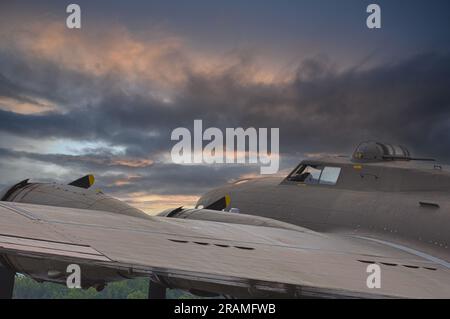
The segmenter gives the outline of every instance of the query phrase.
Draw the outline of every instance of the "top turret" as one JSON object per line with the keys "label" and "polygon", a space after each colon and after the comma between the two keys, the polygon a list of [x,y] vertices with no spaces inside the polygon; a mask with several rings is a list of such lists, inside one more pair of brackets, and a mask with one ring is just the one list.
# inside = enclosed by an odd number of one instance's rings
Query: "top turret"
{"label": "top turret", "polygon": [[406,147],[399,145],[395,145],[383,143],[372,141],[367,141],[359,144],[352,156],[352,162],[377,162],[399,160],[421,160],[434,161],[434,159],[422,158],[412,158],[410,152]]}

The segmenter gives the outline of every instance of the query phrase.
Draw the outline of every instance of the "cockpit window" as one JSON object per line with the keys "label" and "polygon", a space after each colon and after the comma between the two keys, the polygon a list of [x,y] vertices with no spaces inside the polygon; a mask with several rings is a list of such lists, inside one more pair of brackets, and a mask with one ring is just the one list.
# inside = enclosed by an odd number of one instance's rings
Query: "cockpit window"
{"label": "cockpit window", "polygon": [[310,184],[334,185],[336,184],[340,174],[341,168],[337,167],[326,167],[315,165],[301,165],[298,169],[288,176],[287,180],[295,182]]}
{"label": "cockpit window", "polygon": [[317,184],[319,181],[322,170],[322,168],[318,166],[306,165],[302,165],[292,174],[288,177],[288,180],[297,182],[301,182],[311,184]]}
{"label": "cockpit window", "polygon": [[320,177],[320,184],[330,185],[334,185],[336,184],[340,174],[341,168],[337,167],[325,167],[322,172],[321,176]]}

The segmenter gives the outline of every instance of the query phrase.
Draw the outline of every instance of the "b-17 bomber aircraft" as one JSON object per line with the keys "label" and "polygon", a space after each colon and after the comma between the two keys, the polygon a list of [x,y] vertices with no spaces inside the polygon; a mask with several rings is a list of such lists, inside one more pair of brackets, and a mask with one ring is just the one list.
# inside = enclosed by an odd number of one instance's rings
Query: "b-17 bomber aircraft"
{"label": "b-17 bomber aircraft", "polygon": [[[164,298],[167,287],[182,289],[200,296],[219,296],[245,298],[450,298],[450,199],[450,172],[430,159],[413,157],[405,147],[375,142],[364,142],[359,145],[351,157],[338,156],[305,159],[286,178],[270,177],[240,180],[209,192],[200,198],[195,209],[174,208],[151,216],[99,191],[92,190],[93,176],[88,175],[67,185],[52,183],[33,183],[26,180],[5,189],[0,195],[0,294],[4,299],[12,296],[15,272],[39,280],[66,284],[68,264],[78,264],[81,269],[81,284],[83,288],[94,287],[100,291],[110,282],[129,278],[150,277],[149,298]],[[368,283],[370,264],[379,266],[379,285],[375,287]]]}

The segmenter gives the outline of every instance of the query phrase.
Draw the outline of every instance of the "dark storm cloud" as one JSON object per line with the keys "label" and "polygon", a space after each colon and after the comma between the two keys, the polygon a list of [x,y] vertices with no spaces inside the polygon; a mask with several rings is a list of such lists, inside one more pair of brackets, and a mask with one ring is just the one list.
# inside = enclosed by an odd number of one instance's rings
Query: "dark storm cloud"
{"label": "dark storm cloud", "polygon": [[[183,166],[167,163],[167,156],[174,142],[170,140],[170,132],[177,127],[192,128],[194,119],[202,119],[205,127],[280,127],[281,169],[293,166],[307,153],[349,153],[360,140],[375,139],[409,146],[415,155],[433,156],[450,163],[450,55],[448,1],[378,1],[382,8],[382,30],[368,30],[365,25],[367,1],[293,1],[246,3],[234,0],[219,3],[203,0],[186,2],[134,1],[126,5],[116,1],[81,1],[83,30],[67,30],[64,25],[66,4],[50,0],[42,2],[16,1],[0,5],[0,173],[0,184],[5,185],[29,177],[35,180],[69,182],[87,173],[95,173],[97,186],[116,196],[135,193],[132,201],[148,195],[197,195],[233,179],[259,173],[258,166],[226,165]],[[270,80],[270,75],[277,75],[277,69],[283,75]]]}
{"label": "dark storm cloud", "polygon": [[95,88],[99,86],[95,79],[79,72],[65,68],[57,63],[34,56],[30,59],[24,56],[23,52],[17,51],[12,44],[11,47],[3,46],[0,49],[0,96],[15,98],[21,101],[36,103],[36,98],[42,98],[57,103],[61,106],[80,100],[82,96],[91,96],[93,93],[93,85],[95,82]]}
{"label": "dark storm cloud", "polygon": [[4,76],[0,73],[0,96],[4,97],[13,98],[20,101],[24,101],[31,102],[32,100],[24,96],[23,95],[24,88],[22,88],[11,82]]}
{"label": "dark storm cloud", "polygon": [[[265,84],[248,82],[243,79],[250,62],[246,59],[218,74],[201,74],[187,71],[187,81],[174,95],[172,103],[167,104],[149,96],[118,90],[115,84],[119,80],[111,74],[101,79],[85,77],[84,86],[96,91],[97,102],[78,106],[74,100],[70,104],[77,106],[40,114],[19,114],[9,111],[0,111],[0,130],[17,135],[33,138],[72,138],[76,140],[99,139],[114,145],[121,145],[127,148],[127,155],[145,156],[155,152],[168,151],[173,143],[170,139],[171,130],[180,126],[191,128],[195,119],[203,119],[204,127],[280,127],[280,151],[285,154],[300,154],[306,152],[349,152],[358,141],[366,139],[375,139],[408,145],[417,153],[435,156],[449,162],[450,156],[450,145],[449,127],[450,109],[450,54],[422,54],[400,61],[389,63],[368,69],[353,69],[338,71],[326,61],[318,59],[308,60],[298,67],[296,77],[288,82]],[[79,80],[70,73],[63,82],[51,82],[58,93],[69,89]],[[0,92],[13,91],[5,76],[0,83]],[[23,72],[22,79],[32,83],[34,72]],[[63,70],[59,66],[58,75],[63,78]],[[42,92],[41,98],[53,99]],[[54,73],[48,72],[48,78],[53,77]],[[16,74],[15,81],[21,80]],[[20,95],[19,91],[12,94]]]}

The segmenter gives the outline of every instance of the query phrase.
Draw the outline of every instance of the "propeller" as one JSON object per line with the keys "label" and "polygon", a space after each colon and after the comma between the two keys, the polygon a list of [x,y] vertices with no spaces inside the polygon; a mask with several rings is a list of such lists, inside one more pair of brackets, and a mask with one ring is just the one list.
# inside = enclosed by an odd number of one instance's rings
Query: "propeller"
{"label": "propeller", "polygon": [[207,209],[221,211],[228,207],[231,201],[231,199],[229,195],[225,195],[225,196],[205,207],[205,209]]}
{"label": "propeller", "polygon": [[94,183],[95,181],[94,175],[90,174],[85,176],[84,176],[68,184],[68,185],[86,189],[90,188]]}

